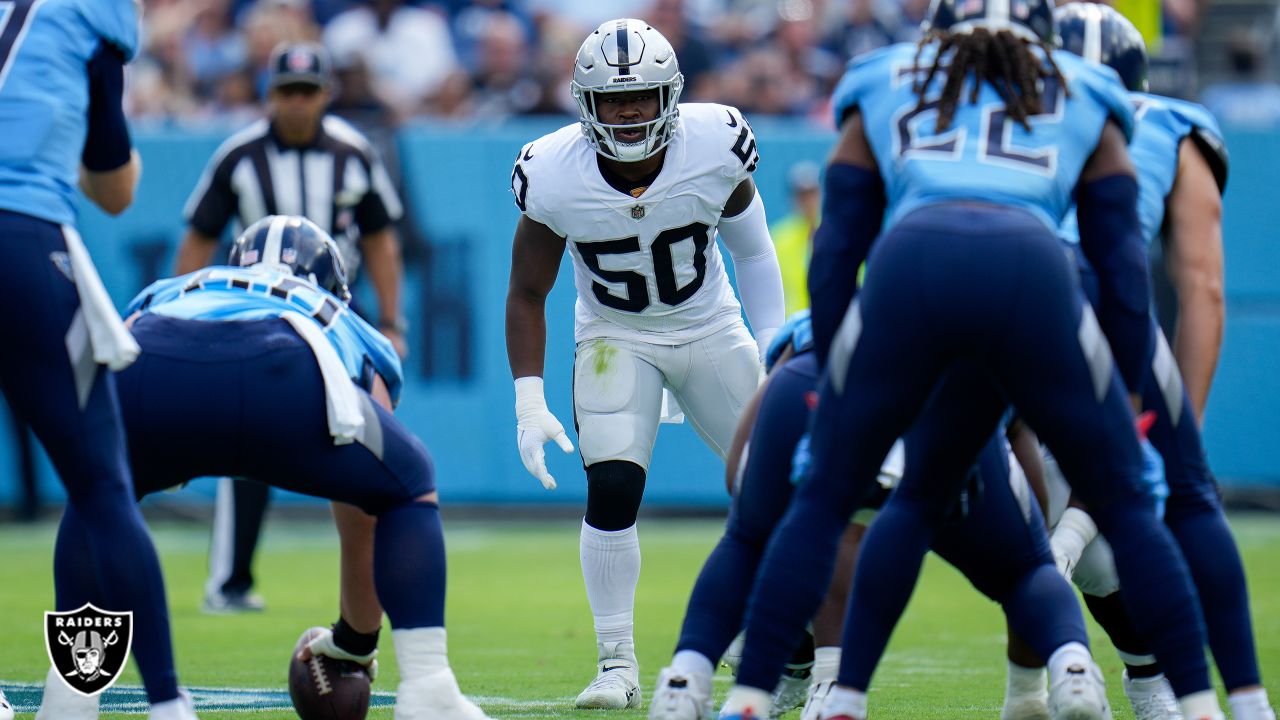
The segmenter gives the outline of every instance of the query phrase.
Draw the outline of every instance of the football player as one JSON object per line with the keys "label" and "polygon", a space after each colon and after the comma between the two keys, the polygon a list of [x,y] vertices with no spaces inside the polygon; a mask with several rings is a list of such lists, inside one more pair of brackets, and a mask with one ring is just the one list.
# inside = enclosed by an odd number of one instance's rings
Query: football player
{"label": "football player", "polygon": [[[745,453],[726,533],[706,563],[692,594],[672,666],[662,670],[650,709],[650,720],[697,720],[711,715],[712,658],[719,657],[741,624],[748,595],[768,537],[781,518],[793,493],[791,478],[800,471],[807,455],[802,438],[820,376],[807,311],[792,317],[780,331],[766,359],[775,368],[744,416],[734,449]],[[1040,480],[1038,449],[1029,433],[1013,432],[1021,460],[1033,467],[1027,475],[1001,432],[994,434],[969,472],[961,504],[947,510],[946,528],[935,537],[932,548],[969,577],[977,589],[1004,606],[1010,625],[1023,631],[1033,643],[1033,653],[1046,658],[1069,644],[1087,644],[1084,621],[1070,586],[1056,573],[1039,503],[1034,499],[1030,479]],[[814,719],[835,681],[844,607],[859,539],[874,512],[858,513],[846,532],[829,592],[813,622],[816,650],[809,700],[801,717]],[[912,437],[929,431],[925,425],[948,417],[926,412],[900,445],[896,444],[881,470],[878,489],[867,510],[907,499],[888,495],[905,473],[931,472],[928,447],[915,442]],[[771,711],[775,717],[795,706],[784,695],[791,685],[785,679],[776,690]],[[1074,692],[1071,682],[1054,685],[1059,696]],[[1039,699],[1046,713],[1050,698]],[[932,401],[946,407],[946,396]],[[750,442],[741,431],[750,427]]]}
{"label": "football player", "polygon": [[[0,283],[8,306],[21,309],[7,321],[8,346],[0,365],[0,389],[18,417],[32,428],[48,453],[68,496],[58,536],[84,538],[82,562],[103,579],[102,593],[95,601],[103,610],[132,611],[135,623],[132,650],[147,692],[152,718],[188,720],[195,717],[188,698],[178,691],[161,567],[145,525],[134,501],[112,371],[129,366],[139,351],[121,321],[76,230],[78,189],[105,213],[120,214],[131,204],[141,168],[122,109],[123,67],[138,52],[140,3],[129,0],[11,0],[0,13],[0,197],[0,237],[4,238]],[[40,720],[78,720],[97,717],[97,697],[85,697],[67,685],[52,667],[46,680]],[[59,554],[54,563],[57,611],[75,611],[91,600],[69,582]]]}
{"label": "football player", "polygon": [[[269,216],[250,226],[234,243],[228,264],[153,283],[129,303],[130,323],[142,351],[139,362],[118,376],[122,410],[139,496],[204,476],[243,476],[280,488],[333,500],[344,542],[342,620],[304,649],[373,667],[382,609],[389,617],[401,676],[395,713],[402,720],[482,720],[486,715],[460,693],[447,659],[445,624],[445,549],[431,461],[425,446],[390,414],[402,384],[401,366],[392,344],[346,306],[350,296],[337,242],[302,217]],[[93,569],[82,563],[74,579],[87,594],[95,592]],[[73,558],[83,547],[59,538],[58,552]],[[359,593],[368,584],[377,588],[373,599]]]}
{"label": "football player", "polygon": [[[1165,670],[1188,720],[1222,718],[1208,675],[1199,605],[1181,554],[1142,482],[1142,459],[1128,387],[1140,388],[1150,340],[1149,287],[1137,208],[1138,186],[1126,148],[1134,116],[1116,74],[1051,47],[1056,32],[1051,4],[1042,0],[934,1],[923,40],[869,53],[853,63],[837,90],[833,108],[842,133],[827,168],[822,227],[817,234],[810,274],[816,352],[827,373],[812,427],[813,463],[767,548],[748,608],[744,660],[721,716],[751,716],[764,712],[784,661],[827,588],[838,537],[872,485],[883,457],[937,389],[956,398],[947,410],[956,420],[923,441],[940,466],[967,467],[1011,402],[1047,444],[1114,547],[1127,605]],[[839,683],[824,703],[823,717],[866,718],[870,677],[905,606],[937,526],[938,511],[955,497],[953,473],[938,473],[900,484],[896,494],[913,501],[888,503],[864,537],[846,620]],[[1104,696],[1081,676],[1094,672],[1083,645],[1047,657],[1051,677],[1073,678],[1080,693],[1055,710],[1058,718],[1102,718],[1109,713]],[[1083,250],[1098,274],[1101,297],[1095,317],[1055,235],[1075,196]],[[878,244],[860,291],[855,276],[873,241]],[[960,384],[946,378],[967,364],[974,371]]]}
{"label": "football player", "polygon": [[[1116,70],[1131,93],[1137,124],[1130,150],[1138,170],[1140,215],[1147,244],[1164,236],[1171,278],[1178,296],[1178,320],[1173,351],[1158,326],[1143,397],[1144,407],[1157,411],[1149,439],[1164,463],[1165,520],[1181,546],[1200,596],[1210,645],[1228,693],[1233,717],[1245,720],[1275,720],[1260,680],[1243,565],[1219,503],[1217,486],[1208,467],[1198,432],[1223,332],[1221,198],[1227,175],[1227,157],[1216,123],[1204,108],[1188,102],[1146,93],[1147,58],[1142,37],[1129,21],[1109,6],[1074,2],[1056,10],[1063,48]],[[1178,718],[1177,706],[1153,654],[1134,630],[1119,595],[1119,583],[1108,543],[1096,536],[1096,527],[1084,507],[1063,507],[1067,493],[1061,477],[1049,463],[1058,499],[1053,517],[1061,517],[1053,540],[1060,567],[1080,585],[1092,614],[1107,631],[1126,665],[1124,688],[1139,720]],[[1076,254],[1087,290],[1093,286],[1091,269],[1079,250],[1079,228],[1072,213],[1060,232]]]}
{"label": "football player", "polygon": [[[522,148],[511,175],[512,189],[521,217],[515,233],[506,315],[507,349],[515,383],[518,445],[525,467],[550,490],[556,482],[546,469],[543,444],[553,440],[567,453],[573,449],[559,420],[548,411],[543,392],[543,367],[546,338],[544,304],[567,246],[572,259],[577,291],[573,403],[588,496],[580,543],[582,568],[597,637],[597,674],[575,703],[586,708],[639,707],[641,700],[633,637],[633,600],[641,564],[636,521],[659,421],[677,414],[663,393],[668,389],[711,449],[724,458],[740,412],[761,381],[761,352],[783,320],[783,287],[761,200],[750,177],[759,160],[753,131],[738,109],[716,104],[679,104],[684,80],[671,44],[656,30],[640,20],[622,19],[604,23],[582,44],[575,61],[571,89],[580,109],[580,122],[540,138]],[[715,241],[717,230],[734,263],[742,304],[734,295]],[[743,309],[755,334],[754,340],[742,320]]]}

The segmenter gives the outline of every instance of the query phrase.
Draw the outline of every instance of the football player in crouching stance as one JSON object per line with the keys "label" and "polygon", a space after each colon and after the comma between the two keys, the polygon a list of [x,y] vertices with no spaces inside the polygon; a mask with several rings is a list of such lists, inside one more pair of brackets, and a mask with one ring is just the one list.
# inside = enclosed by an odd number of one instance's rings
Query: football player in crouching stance
{"label": "football player in crouching stance", "polygon": [[[585,40],[576,58],[571,89],[580,107],[580,122],[540,138],[521,149],[512,173],[512,190],[522,215],[515,233],[506,322],[508,353],[515,382],[518,444],[526,468],[550,490],[556,483],[546,468],[543,444],[552,439],[567,453],[574,449],[559,421],[548,411],[543,392],[543,365],[546,340],[545,303],[567,246],[572,257],[577,291],[574,411],[589,492],[580,543],[582,567],[598,643],[598,674],[575,703],[586,708],[638,707],[641,703],[633,635],[633,601],[641,564],[635,523],[660,418],[675,418],[664,411],[664,388],[669,389],[704,441],[723,458],[728,450],[737,419],[761,380],[760,353],[783,320],[783,288],[761,201],[750,176],[759,160],[751,128],[737,109],[717,104],[678,104],[683,82],[673,48],[659,32],[638,19],[605,22]],[[734,264],[743,303],[736,299],[714,240],[717,229]],[[741,319],[743,307],[755,333],[754,340]]]}
{"label": "football player in crouching stance", "polygon": [[[390,414],[402,386],[401,365],[390,342],[348,309],[349,291],[337,244],[305,218],[272,216],[253,224],[235,241],[228,264],[153,283],[132,301],[126,312],[142,352],[138,362],[117,378],[137,491],[141,496],[201,476],[244,476],[292,491],[331,499],[344,535],[342,621],[308,647],[312,651],[372,667],[382,608],[389,615],[401,677],[395,713],[397,720],[482,720],[485,713],[462,695],[447,661],[444,621],[445,554],[431,460],[424,445]],[[88,538],[59,536],[56,552],[74,558]],[[95,583],[91,564],[81,561],[80,582]],[[376,586],[376,598],[360,589]]]}

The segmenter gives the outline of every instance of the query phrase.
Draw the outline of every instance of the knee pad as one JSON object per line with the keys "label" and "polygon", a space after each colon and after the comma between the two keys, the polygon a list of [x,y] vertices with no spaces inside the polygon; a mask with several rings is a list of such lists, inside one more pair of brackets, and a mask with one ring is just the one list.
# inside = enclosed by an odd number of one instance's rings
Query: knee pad
{"label": "knee pad", "polygon": [[645,470],[636,464],[628,461],[615,460],[596,463],[586,468],[588,487],[587,508],[584,520],[590,526],[601,531],[617,531],[627,529],[635,524],[643,493],[646,479]]}
{"label": "knee pad", "polygon": [[1099,537],[1088,545],[1074,571],[1072,579],[1074,583],[1084,594],[1099,597],[1105,597],[1119,591],[1120,584],[1111,548],[1104,538]]}

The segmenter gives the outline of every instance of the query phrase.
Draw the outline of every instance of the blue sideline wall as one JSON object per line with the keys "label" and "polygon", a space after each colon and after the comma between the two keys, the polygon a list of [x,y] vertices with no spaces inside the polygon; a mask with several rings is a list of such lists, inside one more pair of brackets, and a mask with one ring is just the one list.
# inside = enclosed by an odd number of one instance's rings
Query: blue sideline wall
{"label": "blue sideline wall", "polygon": [[[405,394],[396,414],[426,441],[434,456],[439,487],[447,503],[583,503],[586,489],[579,458],[548,446],[548,465],[561,487],[549,493],[524,471],[515,446],[513,394],[504,348],[504,301],[510,264],[510,241],[518,215],[508,190],[512,163],[522,145],[557,124],[533,122],[479,128],[420,125],[402,131],[397,140],[403,176],[402,192],[418,229],[436,248],[436,271],[428,277],[423,262],[409,262],[404,307],[413,324]],[[1280,407],[1280,249],[1275,239],[1277,174],[1273,159],[1280,156],[1280,136],[1227,133],[1234,164],[1226,201],[1228,323],[1222,358],[1206,422],[1206,439],[1214,470],[1232,486],[1265,485],[1280,488],[1280,443],[1275,443]],[[172,268],[173,252],[183,231],[182,207],[206,162],[226,133],[155,130],[136,134],[146,168],[135,206],[115,220],[87,207],[81,214],[81,228],[109,291],[120,307],[149,281]],[[687,424],[661,428],[645,500],[654,505],[713,506],[725,503],[722,466]],[[756,126],[762,160],[756,178],[771,218],[779,219],[789,211],[785,173],[798,160],[822,161],[832,136],[805,126],[761,121]],[[570,384],[573,354],[573,286],[567,257],[548,305],[547,399],[551,408],[573,434]],[[17,460],[6,413],[0,414],[0,505],[13,505],[17,496]],[[431,308],[466,318],[467,354],[447,352],[461,335],[451,331],[425,336]],[[62,494],[51,468],[41,458],[39,473],[42,499],[57,500]],[[176,497],[205,501],[212,484],[201,480]],[[453,372],[426,374],[425,359],[454,363]]]}

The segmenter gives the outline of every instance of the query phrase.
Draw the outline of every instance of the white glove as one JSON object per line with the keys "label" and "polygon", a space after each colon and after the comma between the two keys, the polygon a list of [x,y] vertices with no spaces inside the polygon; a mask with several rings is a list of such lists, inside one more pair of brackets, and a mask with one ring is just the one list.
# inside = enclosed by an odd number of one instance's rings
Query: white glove
{"label": "white glove", "polygon": [[1051,537],[1051,547],[1057,569],[1067,580],[1071,582],[1076,567],[1088,545],[1096,538],[1098,531],[1096,524],[1086,512],[1076,507],[1069,507],[1063,514]]}
{"label": "white glove", "polygon": [[515,379],[517,430],[517,441],[522,460],[527,470],[549,490],[556,489],[556,481],[547,471],[543,444],[553,440],[566,454],[575,450],[562,425],[548,409],[544,398],[542,377],[528,376]]}
{"label": "white glove", "polygon": [[367,670],[371,682],[376,679],[378,666],[376,658],[377,649],[367,655],[354,655],[340,648],[334,643],[332,629],[324,628],[323,633],[312,640],[301,654],[304,661],[310,658],[304,656],[308,650],[313,655],[320,655],[339,660],[351,661],[364,666]]}

